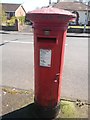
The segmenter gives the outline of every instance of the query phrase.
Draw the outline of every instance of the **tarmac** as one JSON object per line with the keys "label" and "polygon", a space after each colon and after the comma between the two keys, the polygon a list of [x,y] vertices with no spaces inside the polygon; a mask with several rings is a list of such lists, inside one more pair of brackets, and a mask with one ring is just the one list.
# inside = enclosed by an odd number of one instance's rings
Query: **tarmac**
{"label": "tarmac", "polygon": [[[34,99],[34,91],[31,89],[28,91],[20,89],[12,88],[5,86],[1,86],[0,89],[1,89],[0,98],[1,104],[0,115],[2,120],[8,118],[38,118],[40,117],[36,114],[35,110]],[[60,106],[60,111],[58,115],[55,119],[56,120],[58,117],[58,119],[65,118],[84,118],[89,119],[90,117],[90,105],[84,102],[79,100],[73,101],[74,100],[69,101],[64,99],[61,99],[60,105],[61,107]],[[90,34],[84,33],[80,34],[82,33],[67,33],[67,37],[85,37],[89,38],[90,36]],[[0,34],[22,34],[26,35],[29,34],[33,34],[32,32],[28,33],[24,32],[20,32],[4,31],[0,31]],[[0,45],[4,44],[1,40]],[[43,119],[42,117],[41,119]],[[47,119],[47,116],[46,117]]]}

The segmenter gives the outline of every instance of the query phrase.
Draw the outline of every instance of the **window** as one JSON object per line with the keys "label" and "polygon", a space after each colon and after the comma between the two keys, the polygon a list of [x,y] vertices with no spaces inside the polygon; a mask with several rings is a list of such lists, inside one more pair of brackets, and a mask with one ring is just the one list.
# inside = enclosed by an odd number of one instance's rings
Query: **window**
{"label": "window", "polygon": [[10,12],[10,17],[11,17],[15,16],[15,12]]}
{"label": "window", "polygon": [[10,19],[10,14],[11,13],[7,12],[6,11],[7,19]]}

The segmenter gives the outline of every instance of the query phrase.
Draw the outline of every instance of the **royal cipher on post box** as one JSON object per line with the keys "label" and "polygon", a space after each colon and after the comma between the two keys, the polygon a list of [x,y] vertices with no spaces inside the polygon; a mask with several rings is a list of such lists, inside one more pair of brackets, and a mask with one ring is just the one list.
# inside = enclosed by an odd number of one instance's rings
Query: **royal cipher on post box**
{"label": "royal cipher on post box", "polygon": [[58,114],[60,106],[61,85],[62,81],[62,76],[64,57],[64,52],[66,36],[68,26],[68,22],[74,18],[75,18],[75,15],[74,15],[68,11],[62,10],[55,8],[51,8],[51,7],[49,8],[44,8],[32,11],[27,14],[27,17],[33,22],[34,32],[34,62],[35,80],[35,105],[37,106],[37,110],[41,115],[42,116],[47,118],[50,117],[54,117]]}

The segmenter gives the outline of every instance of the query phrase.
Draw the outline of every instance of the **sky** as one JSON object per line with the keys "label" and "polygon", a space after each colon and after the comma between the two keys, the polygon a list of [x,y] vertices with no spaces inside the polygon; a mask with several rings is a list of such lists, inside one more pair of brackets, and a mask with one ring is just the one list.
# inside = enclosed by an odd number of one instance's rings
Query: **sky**
{"label": "sky", "polygon": [[[1,0],[2,3],[19,3],[23,5],[26,11],[30,11],[35,9],[38,8],[39,8],[43,6],[48,6],[49,4],[49,0]],[[56,2],[58,0],[51,0],[52,2]]]}
{"label": "sky", "polygon": [[[23,5],[26,11],[26,12],[31,11],[37,8],[39,8],[43,6],[48,6],[49,4],[49,0],[1,0],[1,3],[18,3],[19,5],[19,3]],[[51,2],[57,2],[57,0],[51,0]],[[90,0],[84,0],[82,1],[86,2],[90,1]],[[68,0],[68,1],[69,1],[70,0]]]}

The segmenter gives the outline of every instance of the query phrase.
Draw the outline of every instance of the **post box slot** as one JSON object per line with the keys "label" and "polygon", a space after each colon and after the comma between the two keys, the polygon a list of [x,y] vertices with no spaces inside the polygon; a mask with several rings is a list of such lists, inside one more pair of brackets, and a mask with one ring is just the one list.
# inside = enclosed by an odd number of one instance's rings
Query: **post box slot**
{"label": "post box slot", "polygon": [[51,38],[41,37],[37,37],[37,41],[40,42],[45,42],[43,43],[47,42],[52,43],[56,43],[56,38]]}

